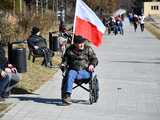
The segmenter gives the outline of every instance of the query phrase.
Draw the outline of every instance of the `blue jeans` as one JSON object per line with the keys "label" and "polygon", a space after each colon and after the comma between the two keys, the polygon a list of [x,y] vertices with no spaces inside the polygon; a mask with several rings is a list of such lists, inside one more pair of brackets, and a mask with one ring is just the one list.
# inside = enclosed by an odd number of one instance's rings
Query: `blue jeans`
{"label": "blue jeans", "polygon": [[68,71],[66,75],[68,75],[66,77],[66,81],[64,87],[65,92],[72,93],[73,84],[75,80],[79,80],[86,79],[90,78],[90,74],[91,76],[90,72],[89,72],[85,70],[81,70],[79,71],[73,70],[72,69]]}
{"label": "blue jeans", "polygon": [[9,74],[5,77],[0,77],[0,97],[4,96],[2,95],[9,91],[19,82],[20,78],[20,77],[19,73],[14,74],[16,73],[7,73]]}
{"label": "blue jeans", "polygon": [[1,98],[3,94],[9,85],[9,80],[10,82],[8,74],[6,77],[1,77],[0,80],[0,96]]}

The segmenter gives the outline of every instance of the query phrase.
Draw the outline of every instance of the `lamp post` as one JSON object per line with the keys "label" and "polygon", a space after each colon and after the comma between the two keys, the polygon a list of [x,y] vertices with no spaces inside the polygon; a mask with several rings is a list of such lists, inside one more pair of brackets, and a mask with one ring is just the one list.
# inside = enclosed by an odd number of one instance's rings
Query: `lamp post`
{"label": "lamp post", "polygon": [[65,23],[65,10],[64,6],[65,6],[64,4],[64,0],[63,1],[59,2],[61,1],[56,2],[58,3],[57,6],[58,6],[57,13],[58,20],[60,23],[60,21],[64,23]]}
{"label": "lamp post", "polygon": [[60,8],[61,14],[61,18],[60,18],[63,22],[64,24],[65,22],[65,0],[62,0],[61,3]]}

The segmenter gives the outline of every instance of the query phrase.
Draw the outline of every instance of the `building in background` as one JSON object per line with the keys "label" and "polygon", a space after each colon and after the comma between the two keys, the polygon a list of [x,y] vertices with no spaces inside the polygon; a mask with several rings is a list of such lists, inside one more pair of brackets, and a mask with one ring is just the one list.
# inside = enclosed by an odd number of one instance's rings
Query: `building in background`
{"label": "building in background", "polygon": [[147,16],[152,15],[156,16],[160,16],[160,2],[144,2],[144,15]]}

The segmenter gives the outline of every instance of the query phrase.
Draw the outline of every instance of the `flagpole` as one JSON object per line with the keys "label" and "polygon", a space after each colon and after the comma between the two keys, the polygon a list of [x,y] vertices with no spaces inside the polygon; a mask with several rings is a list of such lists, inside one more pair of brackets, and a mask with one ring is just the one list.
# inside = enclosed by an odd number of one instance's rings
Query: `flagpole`
{"label": "flagpole", "polygon": [[[106,28],[102,22],[98,17],[92,10],[92,9],[88,7],[89,6],[82,1],[84,0],[77,0],[76,3],[75,14],[74,19],[73,34],[82,36],[83,38],[87,39],[87,40],[92,42],[94,45],[98,47],[102,42],[104,33],[105,33]],[[72,38],[72,42],[73,44],[73,40]]]}
{"label": "flagpole", "polygon": [[77,6],[78,0],[76,0],[76,5],[75,10],[74,21],[73,28],[73,32],[71,44],[73,44],[74,37],[75,29],[76,18]]}

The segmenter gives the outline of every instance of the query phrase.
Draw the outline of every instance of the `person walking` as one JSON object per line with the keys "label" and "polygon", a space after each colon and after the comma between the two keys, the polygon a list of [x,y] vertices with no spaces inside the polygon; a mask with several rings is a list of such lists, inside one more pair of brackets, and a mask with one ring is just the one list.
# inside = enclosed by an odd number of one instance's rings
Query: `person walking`
{"label": "person walking", "polygon": [[139,16],[139,19],[140,23],[139,21],[140,24],[141,32],[145,31],[144,30],[144,22],[145,16],[142,14],[143,15]]}
{"label": "person walking", "polygon": [[136,32],[139,20],[138,21],[138,17],[135,13],[133,16],[133,21],[134,31]]}

